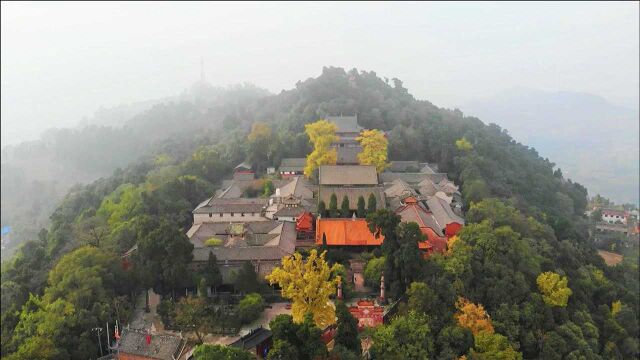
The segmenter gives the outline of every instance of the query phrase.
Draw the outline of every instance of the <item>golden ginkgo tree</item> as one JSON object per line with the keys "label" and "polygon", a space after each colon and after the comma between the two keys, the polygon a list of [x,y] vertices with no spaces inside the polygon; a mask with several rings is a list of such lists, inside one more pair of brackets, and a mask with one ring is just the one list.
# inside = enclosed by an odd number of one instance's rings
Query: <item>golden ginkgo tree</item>
{"label": "golden ginkgo tree", "polygon": [[566,276],[562,277],[558,274],[553,272],[544,272],[539,275],[536,280],[537,285],[543,297],[544,302],[549,306],[554,306],[565,307],[572,292],[572,291],[568,286],[568,279]]}
{"label": "golden ginkgo tree", "polygon": [[481,304],[474,304],[467,299],[462,297],[459,297],[456,303],[457,312],[454,316],[457,321],[459,326],[469,329],[473,334],[474,336],[481,332],[486,332],[490,334],[494,333],[494,330],[491,319]]}
{"label": "golden ginkgo tree", "polygon": [[335,164],[337,161],[337,154],[336,149],[330,146],[340,138],[336,134],[337,128],[337,124],[324,120],[319,120],[315,122],[305,125],[305,132],[313,146],[314,150],[307,156],[306,164],[304,170],[305,177],[311,177],[316,169],[323,165]]}
{"label": "golden ginkgo tree", "polygon": [[326,251],[319,254],[314,248],[306,260],[297,252],[282,259],[282,266],[274,269],[266,278],[272,285],[277,283],[280,287],[282,296],[292,300],[292,316],[295,323],[302,323],[306,313],[312,313],[316,325],[322,329],[329,325],[335,323],[335,308],[329,299],[331,295],[335,294],[340,277],[331,277],[332,273],[338,269],[336,263],[331,268],[325,259]]}
{"label": "golden ginkgo tree", "polygon": [[365,130],[361,132],[360,136],[356,138],[362,147],[362,151],[357,155],[360,165],[375,165],[377,172],[382,172],[388,165],[387,159],[388,157],[388,141],[383,132],[379,130],[374,129],[372,130]]}

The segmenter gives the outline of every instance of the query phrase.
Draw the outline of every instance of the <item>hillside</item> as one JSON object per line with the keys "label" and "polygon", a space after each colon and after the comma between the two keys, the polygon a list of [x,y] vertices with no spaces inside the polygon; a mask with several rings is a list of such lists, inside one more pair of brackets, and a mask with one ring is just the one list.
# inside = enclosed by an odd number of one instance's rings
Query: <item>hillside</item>
{"label": "hillside", "polygon": [[640,168],[640,159],[638,153],[639,116],[638,111],[616,106],[597,96],[583,93],[563,92],[548,92],[521,88],[508,90],[491,97],[476,100],[462,105],[461,109],[466,113],[477,116],[487,123],[493,122],[509,130],[510,134],[517,140],[535,147],[543,156],[552,159],[570,177],[587,186],[592,197],[598,194],[612,198],[617,202],[638,203],[638,188]]}
{"label": "hillside", "polygon": [[[24,245],[13,260],[2,265],[2,355],[10,359],[85,359],[96,355],[96,339],[88,328],[115,318],[125,318],[135,298],[134,294],[150,287],[169,298],[177,288],[196,285],[196,274],[186,272],[190,251],[184,232],[192,225],[191,209],[211,195],[238,162],[250,159],[256,168],[279,165],[280,158],[305,156],[311,148],[303,126],[331,114],[357,114],[361,126],[389,131],[389,159],[434,163],[461,187],[467,223],[446,256],[416,257],[417,243],[407,241],[394,250],[392,240],[405,241],[401,231],[411,232],[411,228],[398,225],[389,211],[379,211],[367,219],[380,227],[386,242],[381,251],[403,271],[395,280],[389,273],[393,297],[408,296],[406,307],[391,324],[378,333],[377,344],[394,341],[393,331],[422,330],[419,335],[406,336],[428,358],[457,358],[463,354],[485,353],[485,358],[503,358],[496,353],[510,353],[509,359],[632,358],[638,355],[638,260],[632,258],[613,268],[605,265],[589,237],[585,212],[587,189],[562,175],[550,160],[540,157],[536,150],[513,140],[503,128],[414,98],[397,78],[388,83],[372,72],[328,67],[317,77],[298,82],[294,88],[278,94],[228,103],[202,114],[192,102],[159,105],[133,119],[121,130],[107,128],[124,140],[129,133],[137,136],[121,143],[123,162],[134,153],[142,156],[129,165],[87,185],[74,187],[52,213],[50,226]],[[484,306],[493,323],[492,331],[474,342],[474,334],[453,317],[459,297]],[[73,147],[57,146],[76,168],[94,164],[94,159],[109,159],[118,146],[94,148],[85,135],[72,137],[88,143],[81,149],[93,149],[94,158],[79,156]],[[264,122],[270,126],[268,146],[247,140],[251,123]],[[124,271],[117,257],[136,243],[141,247],[131,271]],[[382,358],[393,349],[379,346],[373,350]],[[103,128],[87,128],[95,137]],[[562,291],[559,301],[553,292]]]}
{"label": "hillside", "polygon": [[40,228],[47,227],[50,213],[73,185],[89,183],[152,153],[158,148],[178,141],[187,153],[197,147],[198,137],[221,126],[224,120],[231,121],[251,102],[261,97],[268,95],[267,91],[248,84],[222,88],[199,82],[191,88],[172,98],[155,100],[98,110],[94,116],[74,129],[50,129],[44,132],[40,140],[7,146],[2,149],[2,216],[1,223],[12,227],[11,233],[3,239],[2,261],[9,258],[17,245],[28,239],[35,238]]}

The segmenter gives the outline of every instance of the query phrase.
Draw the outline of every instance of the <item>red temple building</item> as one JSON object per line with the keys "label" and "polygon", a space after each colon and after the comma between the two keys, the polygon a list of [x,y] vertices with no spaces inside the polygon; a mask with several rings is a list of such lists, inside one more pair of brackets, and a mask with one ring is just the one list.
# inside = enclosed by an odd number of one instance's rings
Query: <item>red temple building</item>
{"label": "red temple building", "polygon": [[380,246],[385,238],[380,234],[376,237],[369,229],[366,219],[358,218],[331,218],[333,219],[318,218],[316,224],[316,245],[323,245],[323,234],[326,239],[327,246]]}
{"label": "red temple building", "polygon": [[358,328],[360,331],[367,327],[376,327],[383,324],[384,311],[383,307],[375,304],[375,302],[366,300],[359,300],[355,306],[350,306],[349,311],[358,321]]}

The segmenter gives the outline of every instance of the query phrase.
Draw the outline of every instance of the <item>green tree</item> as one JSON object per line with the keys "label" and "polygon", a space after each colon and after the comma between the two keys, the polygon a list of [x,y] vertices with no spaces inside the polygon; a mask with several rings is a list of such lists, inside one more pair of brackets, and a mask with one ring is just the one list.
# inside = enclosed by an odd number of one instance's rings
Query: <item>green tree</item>
{"label": "green tree", "polygon": [[197,346],[193,354],[194,360],[254,360],[255,356],[251,353],[247,351],[229,346],[203,344]]}
{"label": "green tree", "polygon": [[366,214],[365,205],[365,200],[363,196],[361,194],[358,198],[357,203],[357,209],[356,213],[358,218],[365,218]]}
{"label": "green tree", "polygon": [[304,318],[303,322],[299,324],[293,323],[293,318],[289,315],[277,315],[270,323],[270,327],[272,331],[274,346],[269,352],[268,359],[292,359],[309,360],[326,357],[327,349],[320,337],[322,331],[316,327],[311,313],[308,313]]}
{"label": "green tree", "polygon": [[208,257],[207,262],[205,266],[201,272],[202,277],[206,280],[206,286],[210,286],[215,293],[216,288],[222,284],[222,275],[218,266],[217,261],[217,257],[210,250]]}
{"label": "green tree", "polygon": [[357,360],[361,357],[357,355],[352,351],[341,345],[334,345],[333,349],[331,351],[328,356],[327,360]]}
{"label": "green tree", "polygon": [[333,192],[330,198],[329,209],[329,216],[333,218],[338,217],[337,198],[336,194],[334,193]]}
{"label": "green tree", "polygon": [[358,321],[352,316],[347,307],[342,301],[339,301],[336,307],[337,325],[336,333],[334,338],[336,346],[343,346],[350,351],[359,356],[362,352],[360,340],[358,336]]}
{"label": "green tree", "polygon": [[208,319],[207,312],[208,314],[207,303],[203,298],[189,296],[183,298],[177,303],[175,311],[175,324],[181,327],[185,331],[193,331],[197,337],[199,343],[202,343],[202,338]]}
{"label": "green tree", "polygon": [[154,275],[154,291],[161,294],[170,291],[175,299],[175,288],[185,284],[185,279],[189,279],[187,265],[191,262],[193,246],[185,235],[178,227],[171,223],[163,220],[156,229],[150,232],[139,241],[138,246],[138,252],[142,267],[146,267],[150,273]]}
{"label": "green tree", "polygon": [[274,186],[272,181],[270,180],[266,180],[263,185],[263,192],[262,197],[267,198],[271,196],[275,191],[275,186]]}
{"label": "green tree", "polygon": [[317,212],[320,217],[327,217],[326,205],[324,201],[320,200],[318,203],[318,205]]}
{"label": "green tree", "polygon": [[376,212],[377,208],[377,201],[375,195],[372,193],[370,193],[368,198],[367,205],[367,213],[372,213]]}
{"label": "green tree", "polygon": [[267,357],[268,360],[297,360],[301,358],[296,348],[292,344],[285,340],[277,339],[274,340],[272,348],[269,351]]}
{"label": "green tree", "polygon": [[256,168],[257,171],[261,172],[265,170],[267,166],[271,164],[273,156],[272,150],[272,146],[277,140],[268,124],[260,122],[253,123],[251,131],[247,138],[247,145],[248,149],[247,153],[248,159]]}
{"label": "green tree", "polygon": [[342,200],[341,205],[341,215],[343,218],[347,218],[350,217],[350,206],[348,197],[345,195]]}
{"label": "green tree", "polygon": [[379,286],[380,284],[381,277],[385,267],[385,256],[381,257],[375,257],[370,259],[367,263],[365,267],[364,274],[365,282],[368,286],[373,287]]}
{"label": "green tree", "polygon": [[262,311],[264,307],[264,301],[261,295],[256,293],[249,293],[240,301],[237,308],[238,314],[242,323],[249,323],[257,319]]}
{"label": "green tree", "polygon": [[514,350],[506,337],[496,333],[481,332],[475,335],[475,341],[473,349],[471,351],[471,355],[473,359],[484,360],[502,359],[507,360],[520,360],[523,358],[521,353]]}
{"label": "green tree", "polygon": [[395,317],[390,324],[378,327],[375,331],[372,338],[373,342],[371,349],[371,353],[375,358],[390,359],[428,359],[434,357],[434,350],[433,341],[430,328],[427,317],[423,314],[419,314],[414,312],[409,312],[407,315]]}
{"label": "green tree", "polygon": [[436,348],[439,349],[437,358],[443,358],[457,359],[461,356],[467,353],[474,344],[474,337],[470,330],[454,325],[449,325],[441,330],[438,334],[436,342]]}
{"label": "green tree", "polygon": [[260,290],[260,283],[257,274],[253,265],[250,261],[245,261],[242,266],[239,270],[236,276],[234,283],[235,288],[241,293],[245,294],[257,292]]}

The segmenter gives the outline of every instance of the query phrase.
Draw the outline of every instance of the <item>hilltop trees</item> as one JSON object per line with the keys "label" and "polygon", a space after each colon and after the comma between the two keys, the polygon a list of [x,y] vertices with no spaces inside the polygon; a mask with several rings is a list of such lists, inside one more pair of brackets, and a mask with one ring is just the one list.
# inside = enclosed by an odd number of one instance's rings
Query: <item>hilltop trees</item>
{"label": "hilltop trees", "polygon": [[316,169],[320,168],[320,165],[335,164],[337,160],[337,154],[335,149],[330,145],[339,139],[335,134],[337,130],[337,126],[333,123],[326,120],[319,120],[315,122],[305,125],[305,131],[310,141],[313,145],[314,149],[307,157],[304,173],[306,177],[311,177]]}
{"label": "hilltop trees", "polygon": [[362,147],[362,151],[357,155],[360,165],[375,165],[377,172],[382,172],[387,167],[388,141],[383,132],[374,128],[373,130],[364,130],[356,140],[359,141]]}
{"label": "hilltop trees", "polygon": [[276,283],[280,286],[283,297],[291,299],[293,303],[292,308],[293,320],[297,323],[303,322],[305,314],[312,313],[315,323],[322,328],[335,322],[335,309],[329,303],[329,297],[335,293],[339,278],[331,278],[331,273],[336,270],[336,263],[331,268],[325,260],[326,251],[319,255],[314,248],[305,261],[299,253],[283,258],[281,267],[277,267],[267,276],[267,280],[272,284]]}
{"label": "hilltop trees", "polygon": [[[23,246],[13,261],[2,265],[2,357],[24,359],[83,359],[97,357],[96,337],[85,330],[116,314],[115,306],[99,299],[121,297],[136,287],[162,287],[168,293],[174,279],[192,281],[178,268],[189,260],[182,236],[191,224],[191,209],[209,196],[234,165],[250,157],[248,147],[242,145],[253,119],[268,119],[275,135],[289,142],[273,151],[271,160],[278,156],[301,157],[310,151],[303,124],[327,113],[357,112],[361,126],[389,131],[389,152],[393,159],[434,163],[460,185],[467,204],[466,223],[444,256],[434,255],[424,259],[414,245],[420,237],[415,228],[401,228],[392,213],[378,215],[375,195],[365,205],[373,219],[372,230],[385,237],[382,249],[388,295],[408,301],[399,307],[398,322],[393,331],[383,327],[377,339],[389,349],[388,357],[428,356],[432,358],[518,358],[518,351],[526,359],[599,358],[638,358],[638,277],[637,256],[625,256],[624,263],[609,268],[599,258],[588,236],[584,211],[587,189],[565,178],[550,160],[540,157],[534,149],[517,143],[500,127],[414,99],[398,80],[389,85],[373,73],[325,68],[321,77],[298,83],[296,88],[245,106],[238,104],[206,114],[207,121],[219,111],[235,130],[208,134],[191,127],[187,136],[160,141],[153,154],[137,151],[140,161],[89,185],[74,187],[51,216],[51,226]],[[292,335],[286,342],[274,336],[273,359],[325,356],[324,345],[313,341],[318,331],[312,318],[303,335],[297,333],[301,325],[289,317]],[[468,329],[457,325],[455,301],[460,296],[482,305],[496,332],[478,331],[475,338]],[[565,277],[571,291],[565,306],[547,306],[536,280],[541,273],[552,271],[563,276],[551,283],[551,299]],[[78,275],[59,276],[54,284],[47,284],[48,273],[83,244],[91,244],[93,255],[73,266],[66,260],[63,273],[78,271]],[[122,276],[119,255],[139,244],[132,271]],[[156,129],[159,121],[190,117],[176,106],[153,111],[158,114],[171,110],[171,118],[143,117]],[[406,319],[410,312],[430,317],[427,322]],[[109,255],[107,270],[99,258],[98,253]],[[138,125],[150,143],[157,141]],[[379,285],[377,266],[371,277]],[[472,147],[455,145],[462,138]],[[306,282],[291,281],[304,290]],[[336,199],[333,211],[340,209]]]}

